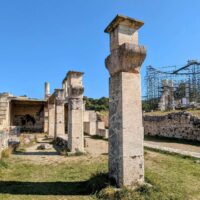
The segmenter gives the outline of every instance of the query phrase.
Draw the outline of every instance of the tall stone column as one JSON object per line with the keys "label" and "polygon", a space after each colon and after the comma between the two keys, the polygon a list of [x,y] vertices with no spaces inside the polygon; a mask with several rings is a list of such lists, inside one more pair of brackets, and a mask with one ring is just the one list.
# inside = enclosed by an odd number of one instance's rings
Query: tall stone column
{"label": "tall stone column", "polygon": [[126,186],[129,187],[133,187],[137,184],[143,183],[144,179],[144,168],[143,145],[143,129],[142,118],[141,95],[141,87],[140,68],[146,56],[146,49],[142,46],[138,45],[138,34],[137,30],[145,23],[134,19],[118,15],[105,30],[105,32],[110,34],[110,48],[111,54],[105,59],[106,67],[110,73],[109,86],[109,177],[115,180],[118,187]]}
{"label": "tall stone column", "polygon": [[47,133],[48,131],[48,123],[49,125],[48,121],[49,119],[48,114],[49,114],[48,110],[48,106],[46,104],[44,107],[44,133]]}
{"label": "tall stone column", "polygon": [[48,107],[48,133],[49,137],[54,138],[55,134],[55,104],[51,103],[51,105],[49,102]]}
{"label": "tall stone column", "polygon": [[68,88],[68,147],[71,152],[83,152],[84,150],[84,143],[83,124],[83,111],[84,107],[83,102],[83,93],[84,89],[82,83],[82,79],[83,73],[70,71],[67,76]]}
{"label": "tall stone column", "polygon": [[45,99],[48,99],[50,95],[50,84],[47,82],[45,82]]}
{"label": "tall stone column", "polygon": [[63,89],[56,89],[55,92],[55,137],[60,137],[65,138],[65,109],[64,105],[65,105],[64,93]]}

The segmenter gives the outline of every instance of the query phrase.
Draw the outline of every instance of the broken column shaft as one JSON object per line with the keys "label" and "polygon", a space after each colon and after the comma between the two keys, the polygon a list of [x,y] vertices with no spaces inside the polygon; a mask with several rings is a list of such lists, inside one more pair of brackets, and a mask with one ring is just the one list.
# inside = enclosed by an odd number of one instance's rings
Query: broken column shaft
{"label": "broken column shaft", "polygon": [[133,187],[137,184],[143,183],[144,179],[144,168],[143,145],[143,129],[142,118],[141,95],[141,87],[140,68],[146,56],[146,49],[142,46],[138,45],[138,34],[137,30],[145,23],[134,19],[122,16],[117,16],[104,31],[110,34],[110,48],[111,54],[106,58],[105,63],[110,75],[109,86],[109,177],[115,180],[119,187],[126,186]]}

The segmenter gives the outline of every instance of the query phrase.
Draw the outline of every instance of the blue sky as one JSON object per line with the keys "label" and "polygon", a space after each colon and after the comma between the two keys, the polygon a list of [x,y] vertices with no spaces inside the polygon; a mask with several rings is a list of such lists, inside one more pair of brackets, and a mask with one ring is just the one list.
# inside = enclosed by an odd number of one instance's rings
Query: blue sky
{"label": "blue sky", "polygon": [[[103,32],[108,24],[118,13],[142,20],[146,23],[139,32],[139,42],[147,47],[148,51],[147,57],[142,69],[142,74],[144,77],[145,66],[152,65],[156,67],[163,66],[185,64],[188,59],[196,59],[200,60],[200,0],[89,0],[0,0],[0,92],[8,91],[16,95],[27,95],[31,97],[42,98],[44,94],[44,82],[47,81],[51,83],[51,90],[61,87],[61,82],[68,70],[77,70],[85,72],[84,79],[85,91],[85,95],[96,98],[103,96],[108,96],[108,80],[109,76],[104,64],[104,60],[109,53],[109,36]],[[142,85],[144,89],[144,79]]]}

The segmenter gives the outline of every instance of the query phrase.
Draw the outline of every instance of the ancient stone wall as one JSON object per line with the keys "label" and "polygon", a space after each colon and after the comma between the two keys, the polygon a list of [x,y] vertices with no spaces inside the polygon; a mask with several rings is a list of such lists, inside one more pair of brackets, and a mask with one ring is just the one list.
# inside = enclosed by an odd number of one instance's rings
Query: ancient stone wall
{"label": "ancient stone wall", "polygon": [[145,135],[156,136],[161,136],[165,137],[183,139],[200,141],[200,119],[197,117],[192,115],[192,114],[185,112],[180,112],[178,113],[171,113],[167,115],[161,116],[151,116],[145,115],[143,118],[144,131]]}
{"label": "ancient stone wall", "polygon": [[16,104],[18,105],[12,104],[11,111],[11,125],[16,126],[20,126],[21,132],[43,132],[44,130],[44,105],[40,104],[32,104],[28,105],[24,104]]}

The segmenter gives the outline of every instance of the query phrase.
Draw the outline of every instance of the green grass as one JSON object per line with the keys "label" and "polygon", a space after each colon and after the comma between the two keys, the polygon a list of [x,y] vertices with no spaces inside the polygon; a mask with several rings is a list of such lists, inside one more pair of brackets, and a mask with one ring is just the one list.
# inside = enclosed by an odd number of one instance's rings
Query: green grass
{"label": "green grass", "polygon": [[148,151],[145,157],[146,171],[146,181],[153,185],[153,188],[150,193],[148,199],[187,199],[185,200],[192,199],[200,199],[200,164],[196,163],[195,160],[188,158],[181,157],[183,156],[166,154]]}
{"label": "green grass", "polygon": [[145,112],[144,115],[153,116],[162,116],[174,113],[182,112],[185,111],[192,114],[193,115],[200,118],[200,110],[198,109],[187,109],[185,110],[178,110],[164,111],[157,111],[149,112]]}
{"label": "green grass", "polygon": [[106,200],[185,200],[200,199],[200,164],[196,163],[194,159],[190,158],[185,158],[181,156],[177,155],[173,155],[165,153],[159,152],[149,151],[145,151],[145,179],[148,184],[140,187],[135,191],[125,188],[120,189],[122,190],[117,190],[110,186],[100,191],[98,195],[99,199]]}
{"label": "green grass", "polygon": [[44,163],[40,163],[27,161],[24,157],[16,156],[10,158],[6,158],[0,161],[0,200],[50,200],[88,200],[93,199],[112,200],[185,200],[200,199],[200,165],[192,159],[170,154],[148,150],[145,150],[145,179],[151,186],[145,185],[140,187],[135,191],[124,188],[120,190],[117,190],[110,186],[107,177],[107,156],[103,156],[96,158],[92,158],[88,155],[75,158],[76,157],[65,157],[66,161],[49,165]]}
{"label": "green grass", "polygon": [[[19,158],[11,159],[4,159],[4,161],[0,162],[0,200],[8,199],[12,200],[19,199],[26,199],[30,200],[35,199],[43,199],[47,200],[62,199],[79,200],[94,199],[94,195],[86,188],[91,176],[98,171],[103,170],[107,170],[106,160],[102,159],[91,161],[87,158],[83,161],[79,156],[80,159],[78,161],[73,159],[69,162],[59,164],[51,165],[44,164],[30,163],[25,160]],[[67,158],[68,160],[71,158]]]}

